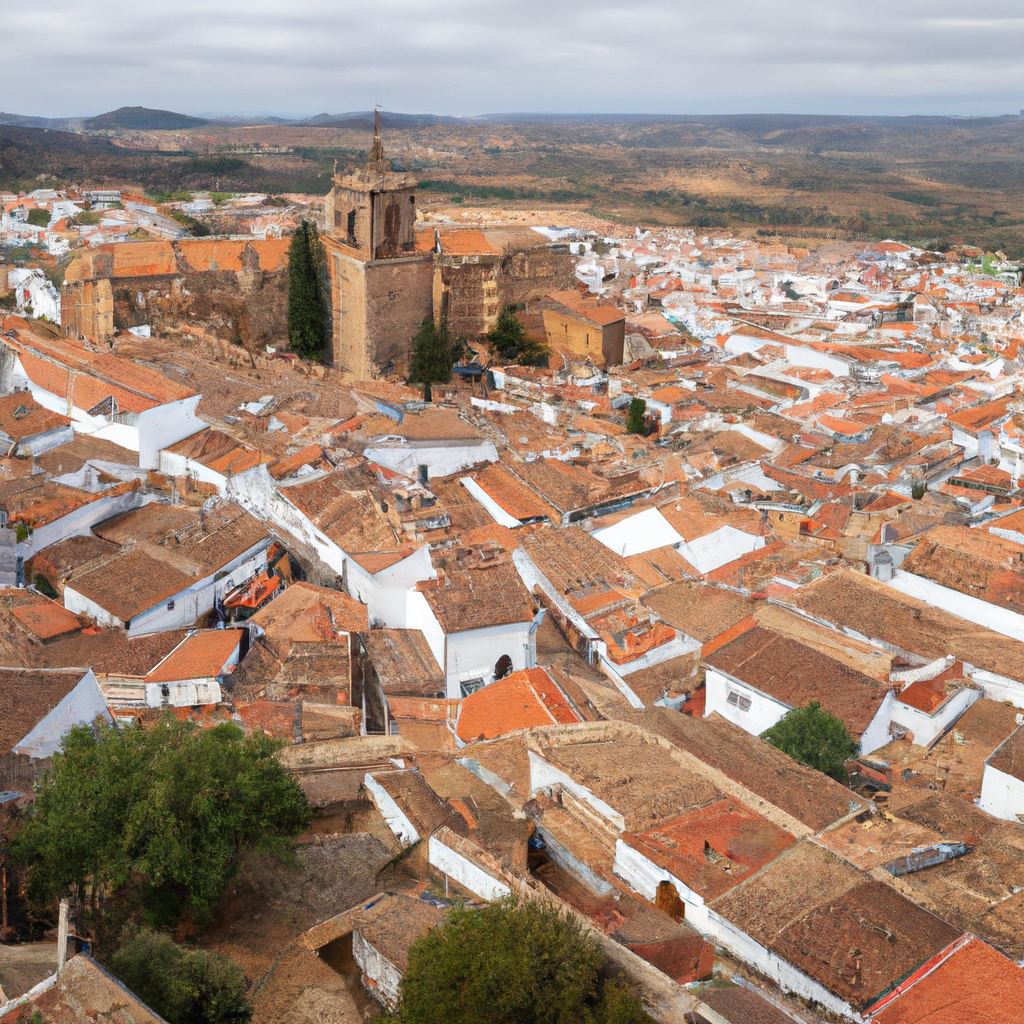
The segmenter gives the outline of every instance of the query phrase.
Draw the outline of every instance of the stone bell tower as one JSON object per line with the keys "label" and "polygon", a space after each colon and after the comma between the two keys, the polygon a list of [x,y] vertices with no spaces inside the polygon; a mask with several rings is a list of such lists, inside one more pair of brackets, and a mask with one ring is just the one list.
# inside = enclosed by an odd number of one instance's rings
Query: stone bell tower
{"label": "stone bell tower", "polygon": [[329,261],[333,324],[332,356],[334,363],[366,378],[386,369],[401,373],[407,368],[412,339],[424,317],[433,314],[433,265],[429,245],[424,252],[417,251],[415,178],[407,173],[394,171],[382,145],[379,111],[374,112],[374,137],[365,168],[352,173],[334,176],[334,185],[325,202],[326,231],[323,238]]}
{"label": "stone bell tower", "polygon": [[380,131],[380,114],[375,109],[373,142],[365,168],[349,175],[335,175],[333,188],[328,199],[328,226],[331,237],[362,253],[369,259],[382,259],[412,252],[415,247],[416,200],[415,193],[417,182],[410,174],[393,172],[391,161],[385,157]]}

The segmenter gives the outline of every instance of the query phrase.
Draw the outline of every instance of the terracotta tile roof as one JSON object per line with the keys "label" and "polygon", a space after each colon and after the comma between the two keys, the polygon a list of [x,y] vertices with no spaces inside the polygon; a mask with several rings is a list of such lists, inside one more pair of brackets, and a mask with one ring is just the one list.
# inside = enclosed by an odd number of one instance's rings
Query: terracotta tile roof
{"label": "terracotta tile roof", "polygon": [[723,1017],[727,1021],[745,1024],[791,1024],[793,1018],[775,1007],[754,988],[735,986],[727,987],[714,987],[700,994],[704,1003]]}
{"label": "terracotta tile roof", "polygon": [[703,806],[722,796],[697,767],[691,768],[680,763],[669,750],[658,745],[633,739],[620,738],[595,742],[562,743],[545,749],[544,758],[560,767],[621,815],[628,831],[640,833],[678,817],[686,811]]}
{"label": "terracotta tile roof", "polygon": [[626,561],[577,525],[562,529],[542,528],[529,532],[520,538],[522,547],[559,592],[565,594],[602,582],[638,596],[647,589],[634,574]]}
{"label": "terracotta tile roof", "polygon": [[39,647],[34,663],[40,667],[57,668],[72,665],[92,667],[97,676],[123,676],[142,677],[186,638],[187,630],[175,630],[130,638],[121,630],[96,630],[58,639]]}
{"label": "terracotta tile roof", "polygon": [[339,470],[313,481],[286,487],[281,493],[306,515],[312,523],[344,551],[392,551],[399,545],[393,525],[381,508],[383,496],[379,497],[371,479],[367,474],[356,475],[346,470]]}
{"label": "terracotta tile roof", "polygon": [[992,767],[1019,780],[1024,781],[1024,726],[1016,730],[998,749],[989,762]]}
{"label": "terracotta tile roof", "polygon": [[857,671],[796,639],[758,625],[706,658],[709,667],[716,668],[791,707],[803,707],[814,699],[827,711],[844,721],[854,737],[859,738],[871,722],[888,691],[886,687],[865,673]]}
{"label": "terracotta tile roof", "polygon": [[[816,832],[821,832],[841,820],[868,808],[867,802],[853,794],[847,787],[795,761],[787,755],[718,715],[689,717],[662,707],[650,707],[645,710],[624,712],[623,717],[648,731],[659,735],[738,782],[751,792],[791,815]],[[696,694],[706,693],[703,687]]]}
{"label": "terracotta tile roof", "polygon": [[69,585],[124,622],[185,589],[198,580],[210,575],[270,536],[262,525],[233,502],[220,501],[209,509],[197,510],[183,506],[171,507],[153,503],[115,517],[94,527],[94,533],[101,538],[125,546],[124,550],[97,566],[75,573]]}
{"label": "terracotta tile roof", "polygon": [[623,841],[640,851],[653,862],[666,869],[704,899],[713,900],[758,871],[796,841],[795,837],[731,798],[720,798],[707,805],[640,834],[623,834]]}
{"label": "terracotta tile roof", "polygon": [[548,294],[543,301],[556,303],[567,308],[577,315],[602,326],[625,321],[627,317],[623,311],[612,305],[589,298],[575,289],[555,292]]}
{"label": "terracotta tile roof", "polygon": [[0,756],[6,755],[78,685],[85,673],[85,669],[75,668],[51,670],[0,668]]}
{"label": "terracotta tile roof", "polygon": [[243,641],[243,631],[239,629],[203,630],[188,638],[147,674],[146,683],[163,683],[217,677],[222,673],[228,661]]}
{"label": "terracotta tile roof", "polygon": [[441,923],[445,915],[444,911],[430,903],[403,895],[389,895],[366,909],[352,914],[352,925],[368,943],[401,972],[405,972],[408,967],[408,952],[411,945]]}
{"label": "terracotta tile roof", "polygon": [[76,616],[54,601],[40,600],[30,604],[22,605],[12,609],[12,613],[31,634],[41,640],[51,640],[81,630],[82,624]]}
{"label": "terracotta tile roof", "polygon": [[457,734],[464,742],[492,739],[515,730],[557,724],[569,724],[582,721],[555,681],[541,667],[516,672],[481,689],[463,699],[458,717]]}
{"label": "terracotta tile roof", "polygon": [[380,629],[360,633],[360,642],[372,666],[385,697],[392,695],[409,695],[429,697],[445,696],[446,688],[445,674],[438,664],[422,631],[414,629]]}
{"label": "terracotta tile roof", "polygon": [[15,440],[61,427],[71,423],[70,419],[40,406],[28,393],[20,392],[0,397],[0,429],[10,437]]}
{"label": "terracotta tile roof", "polygon": [[195,396],[195,392],[172,381],[156,371],[108,353],[95,352],[70,339],[45,337],[33,331],[27,322],[18,318],[8,317],[3,322],[4,331],[15,330],[17,338],[4,337],[2,342],[17,353],[28,376],[40,388],[71,402],[80,409],[89,410],[106,398],[113,396],[122,412],[141,412],[159,405]]}
{"label": "terracotta tile roof", "polygon": [[423,581],[417,585],[446,634],[491,626],[530,622],[534,614],[532,599],[521,581],[520,576],[503,549],[460,548],[435,554],[434,563],[439,572],[439,579]]}
{"label": "terracotta tile roof", "polygon": [[1009,405],[1014,399],[1015,395],[1009,395],[1002,398],[976,405],[951,414],[946,417],[948,423],[952,424],[972,433],[993,429],[993,424],[1010,415]]}
{"label": "terracotta tile roof", "polygon": [[990,533],[986,530],[952,526],[938,526],[925,534],[904,561],[901,568],[954,590],[1018,612],[1024,612],[1024,546]]}
{"label": "terracotta tile roof", "polygon": [[1007,1024],[1019,1015],[1024,1004],[1024,972],[1017,964],[974,935],[965,935],[924,965],[869,1011],[871,1024]]}
{"label": "terracotta tile roof", "polygon": [[319,461],[323,456],[323,450],[320,445],[314,443],[303,448],[284,459],[271,465],[269,471],[272,478],[276,480],[282,480],[292,475],[301,467]]}
{"label": "terracotta tile roof", "polygon": [[544,501],[505,466],[497,462],[471,475],[478,485],[506,512],[514,518],[523,521],[538,519],[546,519],[553,523],[561,523],[561,517],[556,510]]}
{"label": "terracotta tile roof", "polygon": [[319,587],[304,581],[298,581],[293,583],[252,616],[250,621],[262,628],[271,641],[318,641],[334,639],[337,633],[366,630],[369,626],[366,606],[340,591]]}
{"label": "terracotta tile roof", "polygon": [[756,877],[714,901],[711,908],[754,940],[819,983],[859,1011],[874,1003],[881,995],[957,938],[958,932],[883,883],[874,880],[811,841],[805,840],[762,870]]}
{"label": "terracotta tile roof", "polygon": [[886,585],[852,570],[844,568],[803,586],[788,597],[788,603],[826,621],[906,650],[930,660],[950,654],[979,667],[1012,678],[1019,676],[1024,658],[1024,644],[969,622],[926,603],[903,595]]}

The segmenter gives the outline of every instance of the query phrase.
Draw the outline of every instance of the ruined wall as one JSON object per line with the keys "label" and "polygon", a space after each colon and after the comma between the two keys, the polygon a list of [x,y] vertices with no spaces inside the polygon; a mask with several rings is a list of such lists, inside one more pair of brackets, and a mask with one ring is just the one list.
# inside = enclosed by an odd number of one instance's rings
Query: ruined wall
{"label": "ruined wall", "polygon": [[336,185],[329,195],[325,208],[325,216],[330,237],[368,255],[370,250],[372,213],[369,193],[346,189]]}
{"label": "ruined wall", "polygon": [[367,364],[366,337],[365,263],[359,259],[340,251],[326,240],[331,284],[332,335],[331,362],[335,365],[347,369],[360,376],[365,376]]}
{"label": "ruined wall", "polygon": [[[148,277],[117,279],[112,290],[112,323],[120,330],[147,324],[157,333],[174,331],[181,322],[201,326],[216,337],[239,344],[258,346],[287,337],[287,271],[268,273],[250,268],[239,271],[207,271],[162,278]],[[95,284],[111,286],[109,280]]]}
{"label": "ruined wall", "polygon": [[372,235],[373,255],[376,260],[413,252],[415,245],[415,229],[416,217],[415,196],[412,188],[372,193]]}
{"label": "ruined wall", "polygon": [[443,256],[435,256],[434,287],[434,308],[436,317],[446,312],[452,337],[464,336],[470,343],[475,343],[493,327],[500,311],[498,278],[499,263],[497,258],[482,259],[478,262],[454,262],[459,259]]}
{"label": "ruined wall", "polygon": [[534,249],[506,252],[501,258],[498,280],[498,293],[499,309],[510,303],[525,303],[541,298],[551,292],[574,287],[574,261],[568,249],[541,247]]}

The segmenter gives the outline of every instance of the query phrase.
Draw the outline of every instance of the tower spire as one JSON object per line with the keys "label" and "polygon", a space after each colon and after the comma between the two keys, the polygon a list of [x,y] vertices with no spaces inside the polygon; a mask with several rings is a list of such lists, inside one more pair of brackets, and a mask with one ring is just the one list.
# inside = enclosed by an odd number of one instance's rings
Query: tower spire
{"label": "tower spire", "polygon": [[377,174],[383,174],[385,171],[385,161],[383,147],[380,132],[381,125],[379,109],[375,105],[374,112],[374,137],[369,159],[369,169]]}

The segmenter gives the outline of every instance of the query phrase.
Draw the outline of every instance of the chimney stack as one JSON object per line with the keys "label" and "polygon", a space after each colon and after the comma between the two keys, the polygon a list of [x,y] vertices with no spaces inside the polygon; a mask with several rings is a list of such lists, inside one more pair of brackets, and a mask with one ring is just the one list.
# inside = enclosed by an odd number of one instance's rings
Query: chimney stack
{"label": "chimney stack", "polygon": [[68,925],[69,909],[69,905],[67,899],[61,899],[59,907],[58,944],[57,955],[57,975],[61,974],[64,968],[67,956],[67,947],[69,924]]}

